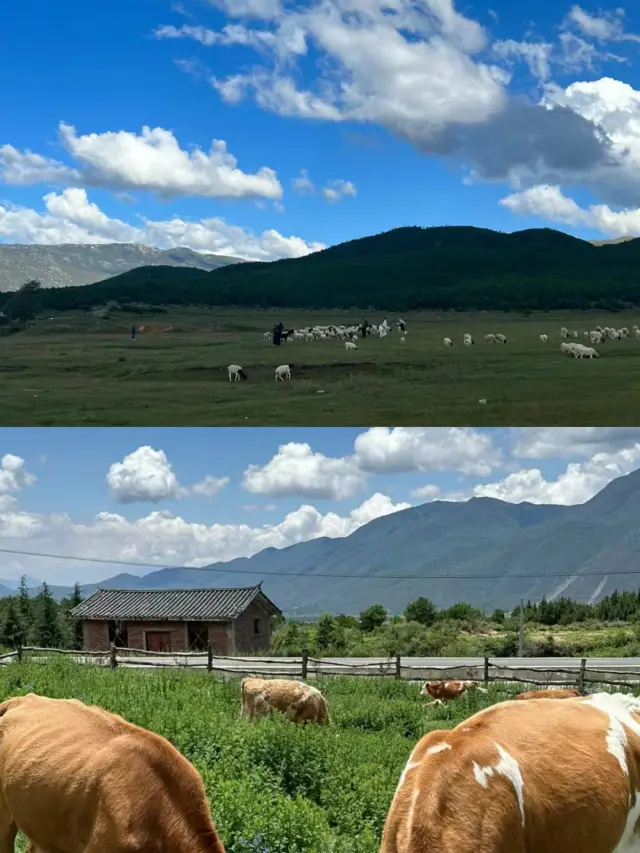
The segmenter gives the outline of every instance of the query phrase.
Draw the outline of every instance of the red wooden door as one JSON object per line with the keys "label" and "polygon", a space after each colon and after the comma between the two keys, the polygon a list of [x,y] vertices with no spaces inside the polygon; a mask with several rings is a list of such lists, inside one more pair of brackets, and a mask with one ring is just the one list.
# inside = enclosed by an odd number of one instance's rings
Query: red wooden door
{"label": "red wooden door", "polygon": [[167,652],[171,651],[171,636],[170,632],[158,631],[146,631],[146,647],[148,651],[157,652]]}

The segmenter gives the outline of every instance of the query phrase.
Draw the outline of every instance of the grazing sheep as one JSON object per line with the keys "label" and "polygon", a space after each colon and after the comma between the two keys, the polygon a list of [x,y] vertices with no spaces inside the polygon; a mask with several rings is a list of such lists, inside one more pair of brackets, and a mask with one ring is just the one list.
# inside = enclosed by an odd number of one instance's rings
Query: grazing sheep
{"label": "grazing sheep", "polygon": [[561,343],[561,348],[560,346],[561,351],[568,354],[572,354],[573,352],[573,345],[571,344],[565,343]]}
{"label": "grazing sheep", "polygon": [[291,379],[291,368],[295,365],[291,364],[284,364],[276,367],[275,372],[275,381],[283,381],[286,379]]}
{"label": "grazing sheep", "polygon": [[229,381],[247,380],[247,376],[242,367],[236,364],[232,364],[228,366],[228,371]]}
{"label": "grazing sheep", "polygon": [[350,341],[346,341],[345,344],[345,350],[349,351],[352,350],[357,350],[358,348],[357,344],[354,342]]}
{"label": "grazing sheep", "polygon": [[640,329],[636,329],[634,334],[635,334],[636,339],[640,340]]}
{"label": "grazing sheep", "polygon": [[471,335],[467,333],[465,333],[463,342],[465,346],[472,345],[474,343]]}
{"label": "grazing sheep", "polygon": [[452,339],[448,337],[445,337],[444,340],[444,346],[447,347],[451,347],[454,345]]}
{"label": "grazing sheep", "polygon": [[495,343],[496,339],[495,335],[491,334],[487,334],[485,337],[485,342],[488,343]]}
{"label": "grazing sheep", "polygon": [[400,341],[400,343],[404,344],[406,342],[406,338],[403,336],[401,336]]}
{"label": "grazing sheep", "polygon": [[548,341],[548,337],[546,334],[542,334],[539,336],[539,340],[542,342],[546,342]]}
{"label": "grazing sheep", "polygon": [[267,341],[269,341],[271,338],[272,337],[272,333],[269,332],[265,332],[263,335],[263,339]]}
{"label": "grazing sheep", "polygon": [[496,334],[495,336],[495,340],[496,342],[506,344],[507,340],[505,336],[502,334]]}
{"label": "grazing sheep", "polygon": [[569,334],[568,329],[565,327],[561,327],[560,332],[560,336],[563,338],[568,338]]}

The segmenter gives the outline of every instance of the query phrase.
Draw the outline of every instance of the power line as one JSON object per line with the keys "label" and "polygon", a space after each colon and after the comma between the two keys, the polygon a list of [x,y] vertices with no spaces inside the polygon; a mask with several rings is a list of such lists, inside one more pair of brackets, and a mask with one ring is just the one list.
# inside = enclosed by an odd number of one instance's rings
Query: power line
{"label": "power line", "polygon": [[597,576],[595,577],[631,575],[640,574],[640,568],[616,571],[595,571],[540,574],[480,574],[466,575],[462,574],[450,575],[386,575],[376,574],[372,576],[300,572],[267,572],[251,570],[206,567],[187,567],[183,565],[162,565],[131,561],[65,555],[0,548],[0,553],[23,556],[41,557],[51,559],[138,567],[160,571],[170,569],[181,569],[211,573],[250,575],[260,575],[266,577],[303,577],[307,579],[320,578],[351,579],[362,579],[419,580],[425,582],[432,580],[483,580],[541,579],[545,578]]}

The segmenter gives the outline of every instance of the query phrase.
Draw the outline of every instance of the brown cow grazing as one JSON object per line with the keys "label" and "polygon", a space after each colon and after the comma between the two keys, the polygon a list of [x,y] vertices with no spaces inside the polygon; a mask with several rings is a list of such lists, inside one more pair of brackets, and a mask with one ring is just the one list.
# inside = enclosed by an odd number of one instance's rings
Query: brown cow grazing
{"label": "brown cow grazing", "polygon": [[402,774],[385,823],[380,853],[512,853],[629,853],[640,849],[640,699],[622,694],[600,693],[571,701],[501,702],[476,713],[452,730],[430,732],[417,743]]}
{"label": "brown cow grazing", "polygon": [[488,692],[483,688],[479,688],[475,681],[471,681],[451,680],[453,681],[438,681],[425,683],[421,691],[422,696],[430,696],[434,701],[425,704],[441,704],[445,701],[450,701],[459,697],[468,690],[472,689],[476,689],[482,692]]}
{"label": "brown cow grazing", "polygon": [[580,697],[579,691],[572,689],[541,689],[539,690],[534,690],[526,691],[515,696],[514,699],[517,700],[543,699],[547,698],[556,699],[564,699]]}
{"label": "brown cow grazing", "polygon": [[13,853],[15,837],[19,828],[30,842],[29,853],[168,853],[225,853],[210,813],[201,777],[189,761],[162,737],[130,723],[119,716],[77,700],[55,699],[30,694],[0,703],[0,853]]}
{"label": "brown cow grazing", "polygon": [[242,695],[242,704],[241,717],[250,720],[271,715],[275,711],[283,712],[293,723],[314,722],[326,725],[330,725],[325,698],[318,689],[299,681],[282,679],[244,678],[241,683]]}

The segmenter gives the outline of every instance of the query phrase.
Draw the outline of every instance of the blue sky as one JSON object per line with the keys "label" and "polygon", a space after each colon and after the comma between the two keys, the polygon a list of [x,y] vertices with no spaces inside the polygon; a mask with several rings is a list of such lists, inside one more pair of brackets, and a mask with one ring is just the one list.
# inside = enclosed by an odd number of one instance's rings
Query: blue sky
{"label": "blue sky", "polygon": [[[0,434],[0,548],[98,560],[126,560],[151,566],[204,564],[254,554],[266,547],[282,547],[321,536],[346,536],[374,518],[433,500],[461,501],[479,495],[515,502],[574,504],[586,501],[613,479],[640,467],[640,428],[462,429],[421,428],[197,429],[124,429],[6,428]],[[124,571],[142,574],[150,570],[0,553],[0,578],[18,578],[23,572],[51,583],[94,582]]]}
{"label": "blue sky", "polygon": [[0,240],[8,242],[144,242],[164,247],[176,245],[264,260],[301,255],[319,247],[403,225],[473,224],[507,231],[546,224],[586,237],[640,234],[640,72],[640,9],[532,2],[452,5],[451,0],[317,0],[299,5],[283,0],[115,0],[107,5],[65,0],[64,12],[46,0],[5,0],[0,61],[4,120],[0,119]]}

